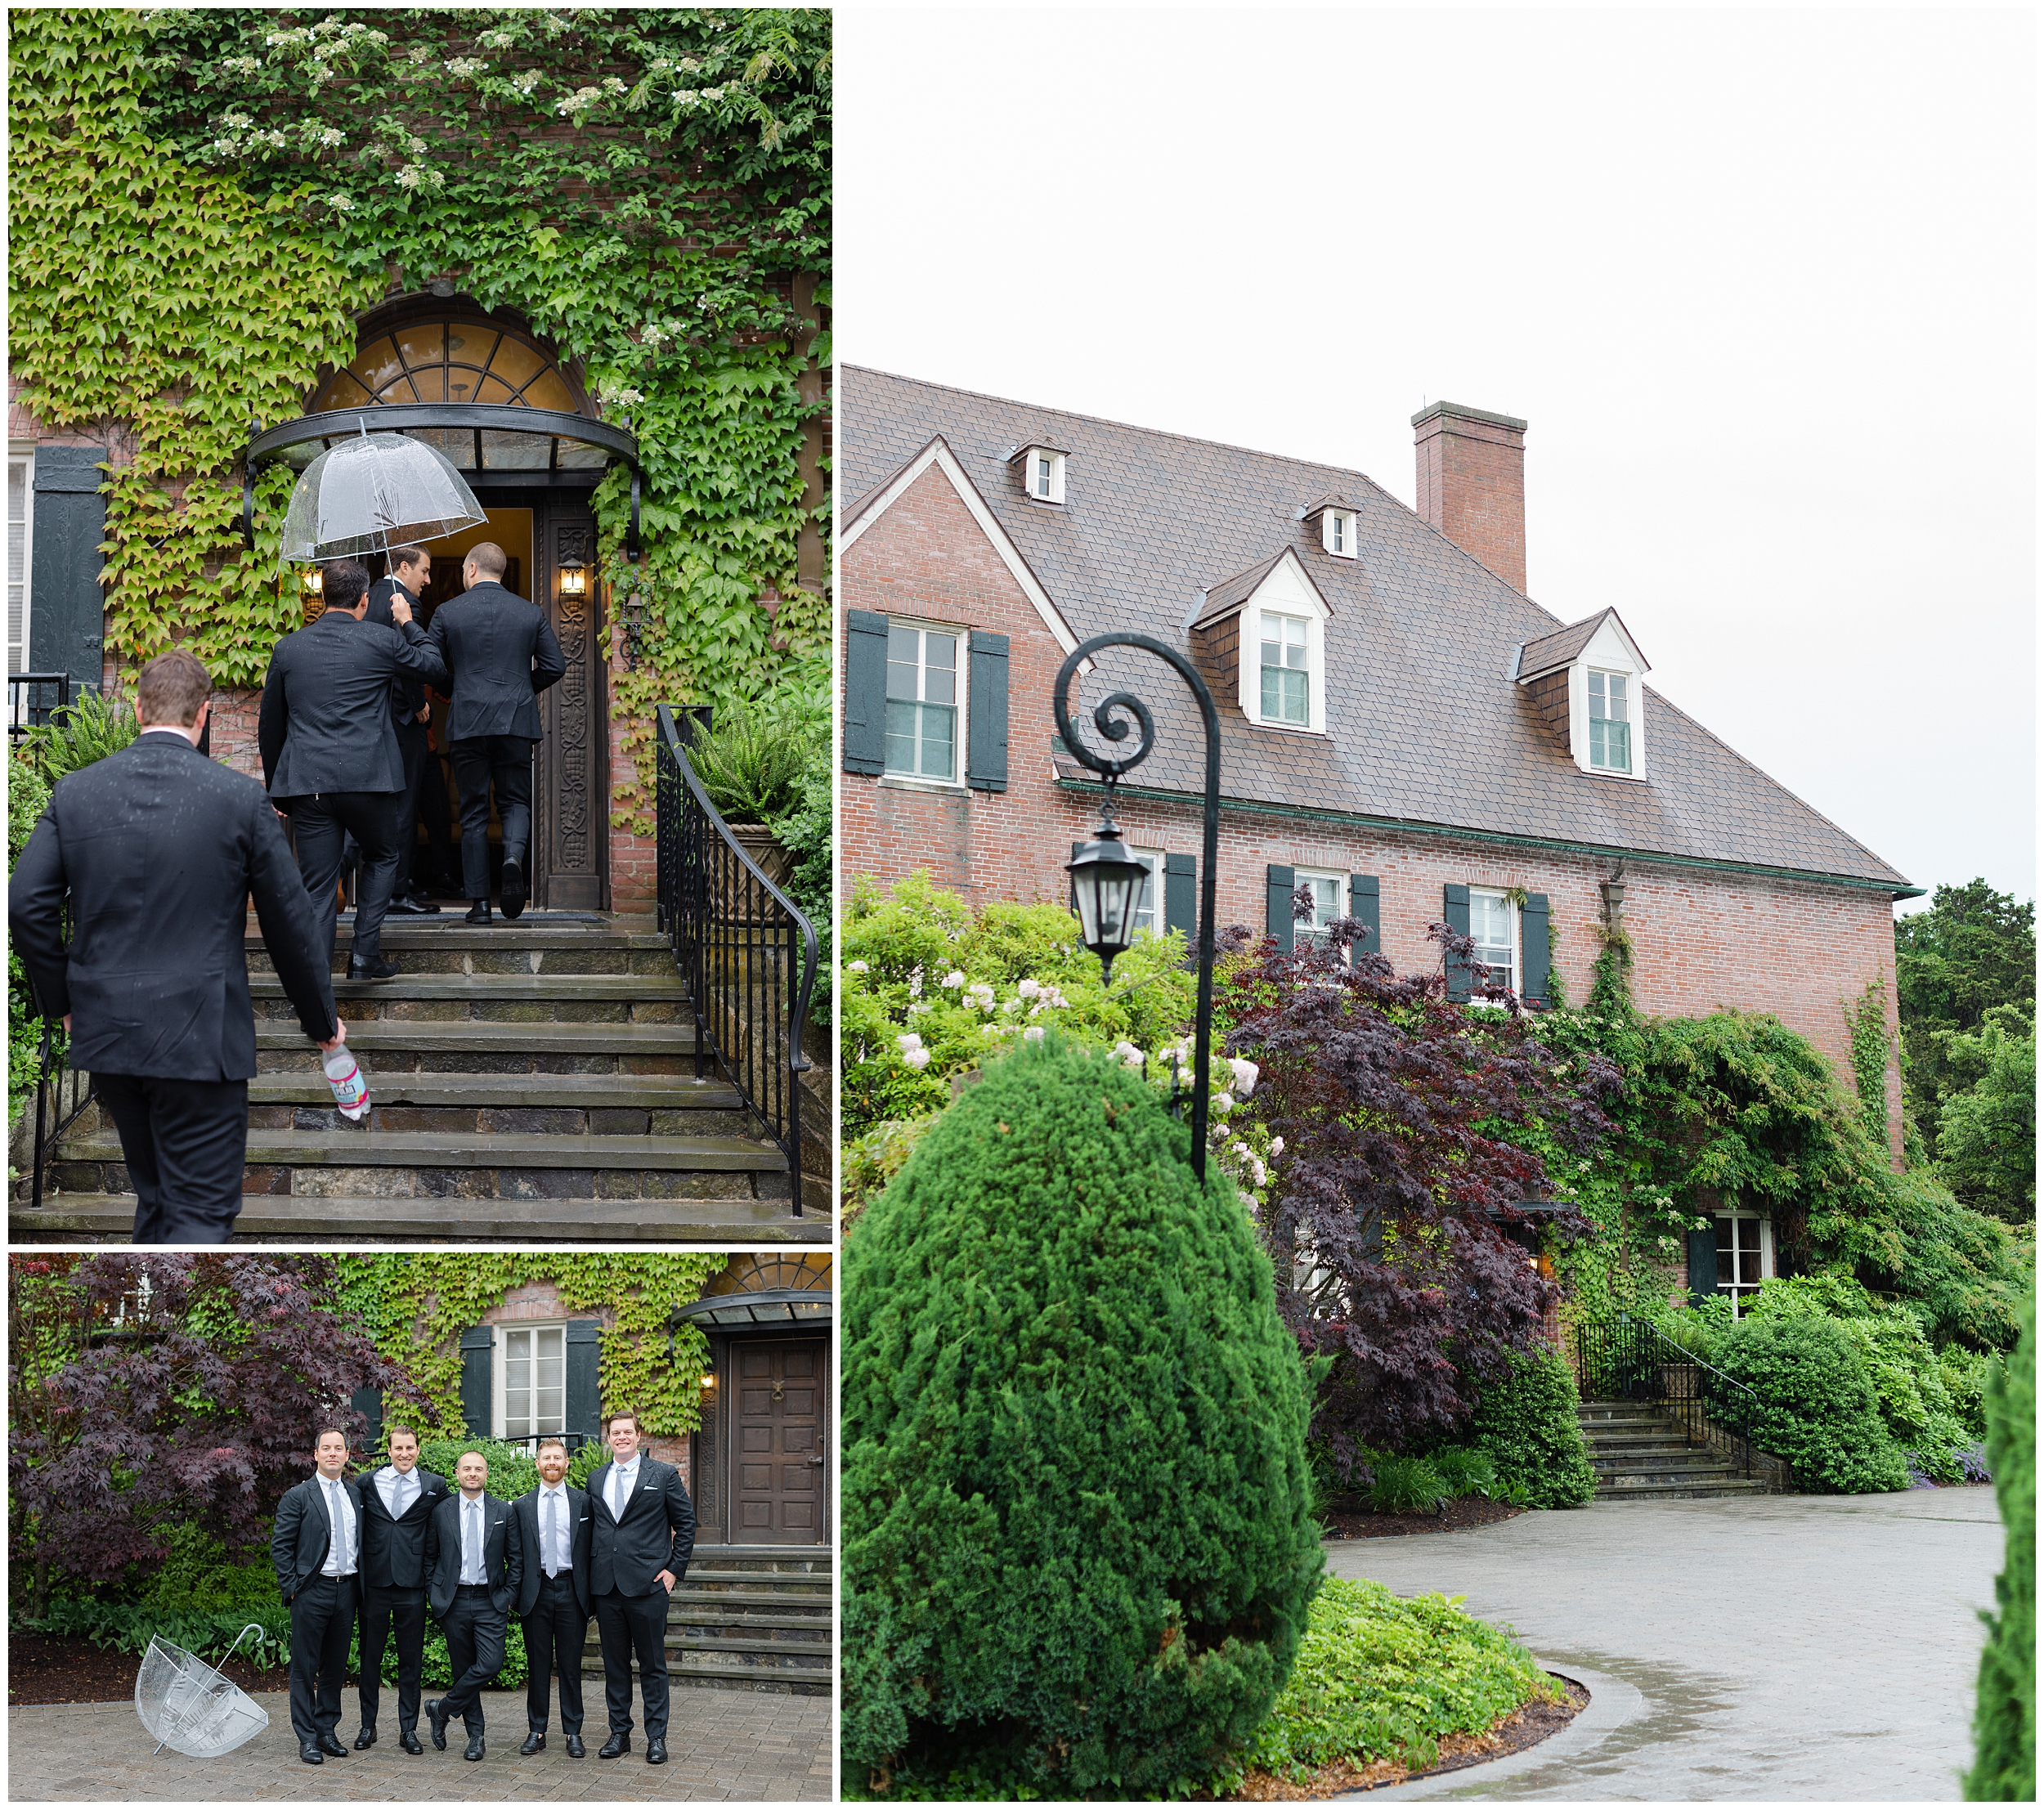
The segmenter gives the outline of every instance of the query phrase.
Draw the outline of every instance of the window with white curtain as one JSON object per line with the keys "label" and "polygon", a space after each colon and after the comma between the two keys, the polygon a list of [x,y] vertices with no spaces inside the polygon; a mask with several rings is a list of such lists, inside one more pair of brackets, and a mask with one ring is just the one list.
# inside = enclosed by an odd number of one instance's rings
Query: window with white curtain
{"label": "window with white curtain", "polygon": [[8,465],[7,543],[7,667],[10,673],[29,670],[29,564],[34,455],[30,453],[10,453]]}
{"label": "window with white curtain", "polygon": [[495,1431],[499,1436],[515,1440],[565,1432],[565,1324],[500,1326],[495,1333],[500,1366],[500,1386],[496,1392]]}

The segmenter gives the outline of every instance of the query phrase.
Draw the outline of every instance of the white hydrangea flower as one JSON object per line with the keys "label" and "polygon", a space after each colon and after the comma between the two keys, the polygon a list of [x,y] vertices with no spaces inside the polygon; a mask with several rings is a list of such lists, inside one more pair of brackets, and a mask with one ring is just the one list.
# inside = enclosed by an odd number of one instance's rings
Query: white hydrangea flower
{"label": "white hydrangea flower", "polygon": [[869,970],[868,964],[862,959],[855,959],[847,964],[847,971],[862,974],[868,973]]}
{"label": "white hydrangea flower", "polygon": [[921,997],[923,984],[923,970],[920,965],[912,970],[908,980],[908,991],[911,998]]}
{"label": "white hydrangea flower", "polygon": [[254,75],[262,67],[259,59],[251,56],[240,56],[224,60],[222,67],[237,75],[245,78]]}
{"label": "white hydrangea flower", "polygon": [[657,324],[648,324],[640,330],[642,343],[650,347],[657,347],[670,336]]}
{"label": "white hydrangea flower", "polygon": [[931,1053],[928,1049],[919,1046],[914,1049],[904,1051],[903,1060],[911,1068],[918,1070],[926,1067],[931,1059]]}
{"label": "white hydrangea flower", "polygon": [[904,1052],[922,1047],[922,1041],[919,1033],[912,1031],[898,1035],[895,1041]]}
{"label": "white hydrangea flower", "polygon": [[934,1002],[927,1001],[913,1001],[909,1003],[906,1011],[911,1015],[923,1015],[933,1011],[935,1008]]}
{"label": "white hydrangea flower", "polygon": [[1117,1041],[1114,1047],[1114,1053],[1127,1067],[1141,1069],[1144,1062],[1143,1052],[1136,1046],[1124,1039]]}
{"label": "white hydrangea flower", "polygon": [[1252,1095],[1257,1084],[1259,1071],[1258,1064],[1238,1057],[1229,1059],[1230,1069],[1234,1078],[1234,1090],[1239,1097],[1245,1099]]}
{"label": "white hydrangea flower", "polygon": [[1284,1148],[1284,1140],[1281,1136],[1276,1136],[1272,1138],[1271,1145],[1271,1154],[1274,1158],[1282,1154]]}
{"label": "white hydrangea flower", "polygon": [[1045,1028],[1040,1026],[1033,1026],[1025,1029],[1023,1033],[1025,1041],[1033,1042],[1040,1042],[1046,1035]]}
{"label": "white hydrangea flower", "polygon": [[536,89],[540,78],[540,72],[536,69],[528,69],[511,78],[511,86],[522,96],[529,98]]}
{"label": "white hydrangea flower", "polygon": [[352,198],[343,193],[337,192],[325,198],[325,204],[337,212],[344,213],[354,211],[355,204]]}
{"label": "white hydrangea flower", "polygon": [[423,181],[425,172],[419,166],[414,164],[403,167],[396,174],[395,180],[400,186],[408,190],[416,190]]}
{"label": "white hydrangea flower", "polygon": [[344,142],[346,133],[338,128],[328,127],[319,131],[316,137],[316,143],[322,148],[332,149]]}
{"label": "white hydrangea flower", "polygon": [[991,983],[973,983],[966,990],[967,999],[981,1011],[991,1013],[995,1008],[995,992]]}
{"label": "white hydrangea flower", "polygon": [[238,132],[246,129],[252,123],[251,115],[235,110],[222,115],[222,124],[231,131]]}
{"label": "white hydrangea flower", "polygon": [[486,71],[489,66],[486,60],[471,57],[458,57],[446,61],[444,66],[449,74],[458,79],[465,79]]}
{"label": "white hydrangea flower", "polygon": [[961,970],[954,969],[939,979],[939,985],[945,990],[961,989],[966,985],[966,978]]}
{"label": "white hydrangea flower", "polygon": [[1041,985],[1033,978],[1025,978],[1018,983],[1018,994],[1023,997],[1034,997],[1042,992]]}
{"label": "white hydrangea flower", "polygon": [[623,95],[628,92],[627,84],[620,78],[613,75],[604,78],[602,86],[605,90],[615,95]]}

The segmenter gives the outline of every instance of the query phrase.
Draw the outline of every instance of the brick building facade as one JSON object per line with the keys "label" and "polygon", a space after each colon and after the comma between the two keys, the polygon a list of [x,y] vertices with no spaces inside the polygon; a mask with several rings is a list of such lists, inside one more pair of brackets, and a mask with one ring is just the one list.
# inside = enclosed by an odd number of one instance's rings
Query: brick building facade
{"label": "brick building facade", "polygon": [[[1145,632],[1188,654],[1213,690],[1223,724],[1217,919],[1289,937],[1293,887],[1316,880],[1329,916],[1362,916],[1398,972],[1439,968],[1431,924],[1469,928],[1530,1001],[1585,998],[1608,916],[1616,911],[1635,948],[1634,997],[1648,1014],[1691,1016],[1727,1006],[1773,1012],[1850,1071],[1843,1004],[1893,970],[1892,901],[1916,893],[1902,876],[1645,686],[1646,660],[1613,612],[1564,626],[1524,594],[1523,422],[1442,404],[1416,419],[1420,515],[1361,476],[850,369],[841,374],[844,493],[840,579],[845,736],[839,827],[844,879],[890,882],[918,869],[973,901],[1065,898],[1065,860],[1099,820],[1100,787],[1054,737],[1051,698],[1058,666],[1083,638],[1118,629]],[[1130,848],[1156,858],[1155,925],[1193,929],[1204,738],[1183,683],[1150,656],[1110,648],[1073,684],[1072,721],[1083,735],[1104,692],[1126,686],[1155,712],[1156,751],[1118,790],[1115,809]],[[1890,1142],[1899,1157],[1900,1077],[1889,1059]]]}

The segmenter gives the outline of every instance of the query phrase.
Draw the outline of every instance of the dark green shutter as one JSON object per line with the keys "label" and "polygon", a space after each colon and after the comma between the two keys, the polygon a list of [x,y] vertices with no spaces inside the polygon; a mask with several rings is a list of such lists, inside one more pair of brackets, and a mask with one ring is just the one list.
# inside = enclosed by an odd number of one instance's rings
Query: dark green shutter
{"label": "dark green shutter", "polygon": [[380,1391],[373,1387],[365,1387],[352,1391],[351,1406],[366,1418],[367,1427],[362,1452],[372,1453],[380,1449],[383,1443],[382,1427],[383,1420]]}
{"label": "dark green shutter", "polygon": [[877,775],[884,772],[888,619],[869,612],[847,611],[843,770],[860,774]]}
{"label": "dark green shutter", "polygon": [[969,635],[969,661],[967,782],[971,788],[1003,792],[1007,787],[1009,657],[1008,637],[972,629]]}
{"label": "dark green shutter", "polygon": [[593,1442],[601,1439],[599,1372],[601,1324],[595,1319],[569,1320],[566,1326],[564,1425],[567,1433],[584,1435]]}
{"label": "dark green shutter", "polygon": [[1190,950],[1195,946],[1198,934],[1197,859],[1190,854],[1167,853],[1163,860],[1164,925],[1166,930],[1183,931]]}
{"label": "dark green shutter", "polygon": [[1718,1277],[1717,1239],[1714,1225],[1701,1230],[1690,1230],[1687,1235],[1688,1275],[1690,1306],[1701,1306],[1715,1296]]}
{"label": "dark green shutter", "polygon": [[106,475],[96,468],[110,456],[105,447],[38,445],[34,453],[32,540],[30,647],[27,660],[30,670],[69,673],[72,697],[101,686],[105,598],[101,587],[105,517],[105,500],[98,491]]}
{"label": "dark green shutter", "polygon": [[1521,911],[1521,947],[1524,977],[1520,995],[1526,1003],[1545,1005],[1549,999],[1549,909],[1547,894],[1529,894]]}
{"label": "dark green shutter", "polygon": [[[1468,937],[1471,921],[1469,889],[1466,885],[1445,884],[1443,916],[1448,928],[1458,936]],[[1446,967],[1450,1000],[1466,1001],[1471,994],[1471,973],[1467,960],[1449,957]]]}
{"label": "dark green shutter", "polygon": [[1366,927],[1368,934],[1354,946],[1356,955],[1381,954],[1379,886],[1378,876],[1354,874],[1349,876],[1349,915]]}
{"label": "dark green shutter", "polygon": [[472,1437],[486,1438],[491,1434],[493,1328],[481,1325],[464,1329],[460,1336],[461,1375],[460,1394],[466,1432]]}
{"label": "dark green shutter", "polygon": [[[1068,909],[1077,915],[1075,884],[1068,871]],[[1074,841],[1071,845],[1071,856],[1075,861],[1084,845],[1082,841]]]}
{"label": "dark green shutter", "polygon": [[1280,949],[1289,952],[1294,948],[1294,925],[1293,902],[1296,887],[1294,869],[1289,866],[1270,865],[1266,871],[1266,931],[1275,939]]}

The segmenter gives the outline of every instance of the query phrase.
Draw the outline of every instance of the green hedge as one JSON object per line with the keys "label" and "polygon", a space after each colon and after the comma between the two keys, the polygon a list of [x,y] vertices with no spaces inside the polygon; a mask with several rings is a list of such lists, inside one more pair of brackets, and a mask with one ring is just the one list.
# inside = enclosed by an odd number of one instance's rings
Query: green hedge
{"label": "green hedge", "polygon": [[1975,1726],[1976,1761],[1964,1781],[1965,1797],[1973,1801],[2028,1801],[2036,1799],[2037,1633],[2036,1629],[2036,1306],[2034,1293],[2024,1307],[2021,1338],[2005,1369],[1998,1367],[1988,1386],[1988,1454],[2006,1534],[2005,1566],[1997,1581],[1997,1613],[1983,1615],[1989,1630],[1981,1659]]}
{"label": "green hedge", "polygon": [[1499,1479],[1492,1493],[1506,1500],[1538,1508],[1563,1508],[1585,1505],[1594,1496],[1596,1482],[1577,1413],[1580,1400],[1573,1374],[1559,1353],[1544,1348],[1533,1356],[1514,1356],[1508,1378],[1484,1393],[1470,1426],[1470,1442],[1491,1458]]}
{"label": "green hedge", "polygon": [[[1900,1490],[1909,1486],[1906,1454],[1883,1419],[1866,1342],[1849,1324],[1823,1318],[1748,1318],[1734,1323],[1716,1342],[1715,1367],[1760,1398],[1750,1430],[1754,1445],[1793,1464],[1800,1482],[1819,1490],[1849,1494]],[[1741,1403],[1712,1396],[1712,1414],[1727,1427],[1740,1424]]]}

